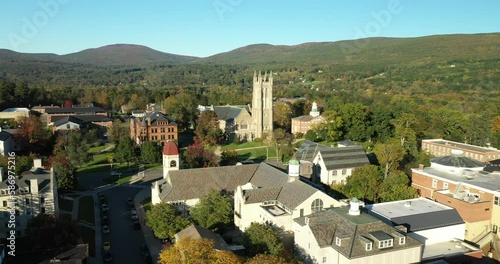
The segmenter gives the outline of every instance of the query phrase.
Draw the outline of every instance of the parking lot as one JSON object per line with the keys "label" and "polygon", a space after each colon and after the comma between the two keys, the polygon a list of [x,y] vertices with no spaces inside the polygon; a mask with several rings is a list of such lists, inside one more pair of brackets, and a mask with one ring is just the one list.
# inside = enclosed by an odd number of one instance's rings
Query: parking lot
{"label": "parking lot", "polygon": [[118,186],[107,190],[98,194],[104,194],[106,200],[109,208],[108,216],[109,220],[110,234],[102,234],[102,242],[111,242],[111,250],[113,259],[112,263],[121,263],[126,264],[131,263],[145,263],[144,258],[141,254],[140,251],[141,244],[145,244],[145,240],[142,231],[134,229],[134,222],[131,218],[129,206],[127,203],[127,199],[136,195],[142,189],[133,187]]}

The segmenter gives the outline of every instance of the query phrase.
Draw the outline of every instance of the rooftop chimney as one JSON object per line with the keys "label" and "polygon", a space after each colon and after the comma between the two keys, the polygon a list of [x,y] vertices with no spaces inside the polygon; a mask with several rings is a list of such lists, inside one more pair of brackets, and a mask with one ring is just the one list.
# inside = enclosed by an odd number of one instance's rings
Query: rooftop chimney
{"label": "rooftop chimney", "polygon": [[419,170],[423,171],[425,166],[423,165],[425,164],[419,164]]}
{"label": "rooftop chimney", "polygon": [[33,168],[40,168],[44,167],[42,165],[42,160],[40,159],[34,159],[33,162],[34,163]]}
{"label": "rooftop chimney", "polygon": [[357,198],[353,198],[350,200],[350,204],[349,215],[360,215],[360,211],[359,206],[360,208],[360,203],[358,199]]}
{"label": "rooftop chimney", "polygon": [[38,180],[37,178],[33,178],[31,179],[30,180],[30,190],[31,194],[38,194]]}

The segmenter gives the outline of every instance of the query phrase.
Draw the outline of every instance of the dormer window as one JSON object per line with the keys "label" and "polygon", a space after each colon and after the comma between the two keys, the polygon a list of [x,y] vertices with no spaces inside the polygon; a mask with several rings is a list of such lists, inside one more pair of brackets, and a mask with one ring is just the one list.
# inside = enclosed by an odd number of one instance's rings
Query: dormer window
{"label": "dormer window", "polygon": [[385,240],[379,241],[379,247],[380,249],[385,248],[392,247],[393,245],[393,239],[389,239]]}
{"label": "dormer window", "polygon": [[372,249],[372,245],[374,244],[370,243],[366,243],[365,246],[365,250],[367,251],[371,251]]}
{"label": "dormer window", "polygon": [[404,245],[405,243],[405,241],[406,237],[400,237],[399,240],[399,245]]}
{"label": "dormer window", "polygon": [[335,243],[337,246],[341,246],[341,239],[339,237],[335,237]]}

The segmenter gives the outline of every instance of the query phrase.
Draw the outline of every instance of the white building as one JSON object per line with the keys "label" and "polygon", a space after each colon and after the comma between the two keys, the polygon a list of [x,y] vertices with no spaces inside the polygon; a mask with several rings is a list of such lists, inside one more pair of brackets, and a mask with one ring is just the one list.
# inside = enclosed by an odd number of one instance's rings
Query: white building
{"label": "white building", "polygon": [[6,131],[3,131],[1,127],[0,128],[0,155],[7,155],[7,154],[15,149],[15,145],[14,138],[12,134]]}
{"label": "white building", "polygon": [[14,196],[14,200],[11,199],[9,192],[9,182],[6,181],[7,175],[6,171],[3,171],[3,180],[0,184],[0,239],[5,239],[7,234],[9,221],[11,212],[15,213],[15,228],[18,237],[25,235],[27,225],[30,219],[40,213],[44,213],[57,217],[59,212],[57,196],[57,184],[53,169],[47,170],[43,169],[40,159],[35,159],[33,168],[29,171],[23,172],[21,176],[16,178],[16,192]]}
{"label": "white building", "polygon": [[234,219],[235,224],[242,231],[249,227],[252,222],[266,223],[274,225],[281,228],[286,231],[291,231],[292,227],[293,219],[299,217],[320,211],[327,208],[345,206],[346,204],[335,199],[323,192],[305,183],[300,180],[299,171],[300,165],[298,160],[291,160],[289,163],[289,171],[288,175],[280,171],[275,172],[276,177],[281,178],[281,182],[273,184],[262,184],[258,185],[253,182],[248,182],[246,185],[238,186],[234,195],[235,210]]}
{"label": "white building", "polygon": [[340,263],[344,264],[351,263],[376,263],[393,264],[416,263],[421,262],[422,243],[410,237],[402,231],[397,229],[366,213],[360,212],[359,201],[354,198],[349,207],[332,208],[295,219],[293,225],[296,249],[304,258],[306,263]]}
{"label": "white building", "polygon": [[[340,147],[328,147],[311,141],[305,140],[297,151],[297,154],[302,163],[309,164],[313,167],[312,172],[312,180],[318,183],[320,182],[327,185],[338,184],[345,183],[347,177],[351,175],[354,169],[370,164],[365,152],[361,146],[351,144]],[[300,169],[306,170],[304,166]]]}
{"label": "white building", "polygon": [[365,206],[369,213],[375,217],[391,225],[406,229],[407,235],[419,241],[425,245],[422,258],[424,260],[438,259],[443,257],[447,258],[481,252],[479,249],[464,242],[466,226],[456,209],[425,198],[417,198],[398,201],[375,204]]}

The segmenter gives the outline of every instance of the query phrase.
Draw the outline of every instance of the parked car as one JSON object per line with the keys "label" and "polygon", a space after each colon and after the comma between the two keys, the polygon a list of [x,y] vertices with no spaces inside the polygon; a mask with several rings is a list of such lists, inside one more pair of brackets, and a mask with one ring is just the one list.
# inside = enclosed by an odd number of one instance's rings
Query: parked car
{"label": "parked car", "polygon": [[109,227],[109,219],[107,215],[103,215],[105,216],[102,216],[101,223],[102,226],[108,225]]}
{"label": "parked car", "polygon": [[103,260],[105,263],[109,263],[112,262],[112,257],[111,252],[105,252],[103,256]]}
{"label": "parked car", "polygon": [[137,212],[136,210],[132,210],[130,211],[131,219],[133,220],[137,220],[138,218]]}
{"label": "parked car", "polygon": [[143,255],[144,255],[149,251],[146,245],[147,244],[141,244],[140,249],[140,254]]}
{"label": "parked car", "polygon": [[107,204],[105,203],[101,205],[101,212],[104,212],[109,210],[109,208]]}
{"label": "parked car", "polygon": [[141,229],[141,225],[139,221],[137,220],[135,220],[133,224],[134,231],[135,230],[139,230]]}
{"label": "parked car", "polygon": [[110,242],[104,242],[103,245],[103,252],[109,252],[111,250],[111,246]]}
{"label": "parked car", "polygon": [[121,177],[122,175],[122,173],[115,171],[114,171],[110,173],[110,176],[115,177]]}
{"label": "parked car", "polygon": [[127,204],[130,210],[135,209],[134,202],[133,203],[133,198],[129,197],[127,200]]}
{"label": "parked car", "polygon": [[104,225],[103,227],[102,225],[102,233],[104,234],[108,234],[110,233],[110,229],[108,225]]}

